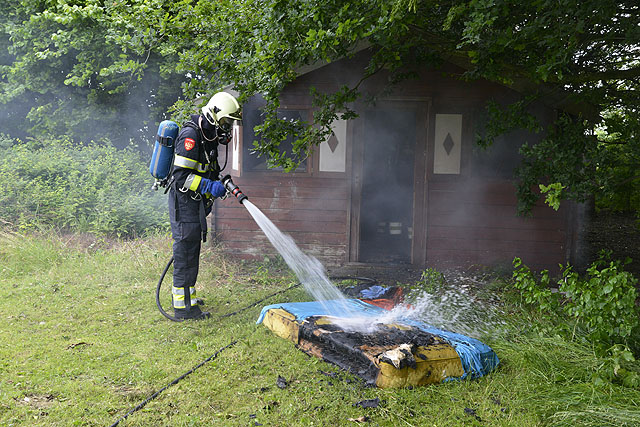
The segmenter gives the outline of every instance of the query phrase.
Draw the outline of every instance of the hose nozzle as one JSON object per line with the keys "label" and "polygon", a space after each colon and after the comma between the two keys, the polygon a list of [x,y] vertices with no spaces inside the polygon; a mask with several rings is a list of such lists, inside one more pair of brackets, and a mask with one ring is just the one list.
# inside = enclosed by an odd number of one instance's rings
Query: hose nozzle
{"label": "hose nozzle", "polygon": [[241,205],[244,200],[248,198],[239,188],[232,180],[230,175],[227,175],[223,177],[222,176],[221,181],[229,193],[235,196],[238,200]]}

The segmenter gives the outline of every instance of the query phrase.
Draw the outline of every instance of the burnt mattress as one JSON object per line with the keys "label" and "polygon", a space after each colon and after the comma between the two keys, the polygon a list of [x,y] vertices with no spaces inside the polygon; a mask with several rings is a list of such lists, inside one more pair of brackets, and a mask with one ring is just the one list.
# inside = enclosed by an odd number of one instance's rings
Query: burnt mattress
{"label": "burnt mattress", "polygon": [[390,323],[377,323],[390,312],[377,306],[355,299],[349,299],[344,302],[352,312],[376,325],[365,330],[340,327],[340,313],[335,313],[331,303],[307,302],[274,304],[264,307],[257,322],[263,324],[277,335],[293,342],[304,352],[338,366],[358,376],[369,384],[383,388],[425,385],[460,379],[481,377],[495,369],[500,360],[491,348],[478,340],[467,336],[439,329],[418,320],[406,318],[395,319]]}

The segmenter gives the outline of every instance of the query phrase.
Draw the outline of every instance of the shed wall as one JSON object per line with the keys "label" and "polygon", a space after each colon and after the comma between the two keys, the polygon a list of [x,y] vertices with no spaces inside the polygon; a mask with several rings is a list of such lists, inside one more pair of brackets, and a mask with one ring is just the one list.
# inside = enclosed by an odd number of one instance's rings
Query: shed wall
{"label": "shed wall", "polygon": [[[348,182],[344,179],[326,178],[318,178],[307,176],[287,176],[281,173],[265,172],[234,178],[234,181],[257,207],[281,230],[292,237],[303,251],[314,256],[331,265],[344,264],[347,252],[347,234],[349,194]],[[261,259],[267,256],[275,255],[275,250],[244,207],[234,199],[230,198],[216,203],[214,225],[216,232],[215,240],[223,243],[225,250],[237,257],[245,259]],[[331,189],[330,196],[322,197],[327,188]]]}
{"label": "shed wall", "polygon": [[487,180],[483,181],[460,183],[432,182],[429,186],[427,230],[427,261],[429,265],[441,266],[468,265],[510,265],[514,257],[518,256],[528,265],[534,268],[553,268],[560,262],[565,262],[567,238],[567,220],[564,207],[559,213],[541,204],[534,207],[530,216],[525,217],[516,215],[516,198],[513,183],[506,180]]}
{"label": "shed wall", "polygon": [[[539,203],[528,217],[516,216],[517,203],[512,173],[519,160],[517,149],[523,141],[534,142],[541,136],[519,132],[503,137],[487,152],[478,151],[473,141],[475,132],[480,129],[487,99],[509,102],[519,99],[515,92],[488,82],[463,82],[451,76],[462,71],[451,66],[444,70],[424,72],[419,79],[399,85],[386,99],[424,104],[426,130],[416,146],[416,156],[424,155],[423,170],[416,170],[416,191],[420,192],[414,212],[420,211],[415,242],[426,242],[426,247],[415,249],[412,263],[419,266],[456,266],[476,264],[510,264],[515,256],[521,257],[525,263],[535,268],[556,268],[558,263],[567,262],[572,250],[572,231],[576,226],[570,222],[574,208],[565,206],[557,212]],[[317,150],[312,156],[305,171],[289,174],[273,171],[243,173],[234,180],[257,206],[284,232],[291,235],[303,251],[317,257],[329,266],[357,262],[357,224],[359,213],[360,187],[355,176],[358,170],[357,157],[351,154],[358,146],[358,121],[349,124],[346,171],[333,173],[318,172]],[[275,251],[244,208],[233,199],[216,203],[214,223],[217,237],[228,252],[242,258],[261,258]],[[313,85],[321,90],[335,90],[339,85],[357,81],[366,61],[365,55],[324,67],[301,77],[283,93],[281,105],[286,108],[310,108],[309,86]],[[463,129],[460,173],[451,175],[434,174],[434,118],[436,114],[463,114]],[[385,85],[385,76],[381,74],[365,82],[362,89],[376,94]],[[553,109],[537,105],[535,113],[547,122],[554,118]],[[363,104],[355,106],[358,112],[373,106]]]}

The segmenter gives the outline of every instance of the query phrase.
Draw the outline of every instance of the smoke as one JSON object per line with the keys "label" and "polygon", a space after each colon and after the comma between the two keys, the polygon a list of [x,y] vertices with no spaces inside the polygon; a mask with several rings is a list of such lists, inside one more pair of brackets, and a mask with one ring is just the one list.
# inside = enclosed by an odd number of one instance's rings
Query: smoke
{"label": "smoke", "polygon": [[[46,80],[46,92],[38,88],[30,91],[28,83],[23,92],[10,98],[5,92],[4,103],[0,103],[0,129],[14,138],[41,138],[53,139],[68,137],[77,142],[101,141],[107,140],[120,149],[129,146],[132,142],[144,150],[151,150],[157,124],[165,118],[168,109],[182,94],[181,83],[186,78],[174,75],[169,78],[161,76],[157,58],[150,57],[143,78],[136,79],[126,75],[114,76],[112,80],[124,84],[124,88],[116,90],[113,85],[103,87],[97,70],[82,87],[64,83],[67,74],[77,63],[76,57],[70,55],[61,57],[54,70],[44,66],[24,70],[24,75],[35,81]],[[9,63],[20,58],[4,58]]]}

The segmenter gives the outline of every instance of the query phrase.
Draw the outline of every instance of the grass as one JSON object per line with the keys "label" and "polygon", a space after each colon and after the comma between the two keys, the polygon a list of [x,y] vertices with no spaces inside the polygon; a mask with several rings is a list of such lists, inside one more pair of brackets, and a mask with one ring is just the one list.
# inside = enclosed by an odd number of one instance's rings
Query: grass
{"label": "grass", "polygon": [[[371,426],[433,426],[640,425],[640,390],[592,380],[605,363],[587,343],[566,339],[541,323],[536,324],[505,299],[508,333],[485,340],[501,358],[500,369],[481,379],[408,389],[385,390],[365,387],[357,378],[317,359],[309,357],[255,322],[262,306],[275,302],[309,300],[300,287],[292,289],[228,318],[219,318],[296,283],[285,267],[272,263],[236,263],[210,247],[202,253],[199,290],[214,318],[205,321],[176,324],[165,320],[155,308],[154,291],[158,276],[171,254],[169,237],[162,236],[126,242],[101,240],[90,236],[24,235],[0,232],[0,385],[0,425],[59,426],[108,426],[159,389],[233,341],[233,345],[119,424],[123,426],[197,426],[220,425],[321,426],[358,424],[348,420],[366,416]],[[359,401],[377,398],[382,402],[376,409],[354,406]],[[280,375],[290,384],[282,390],[275,384]],[[170,307],[168,292],[163,304]]]}

